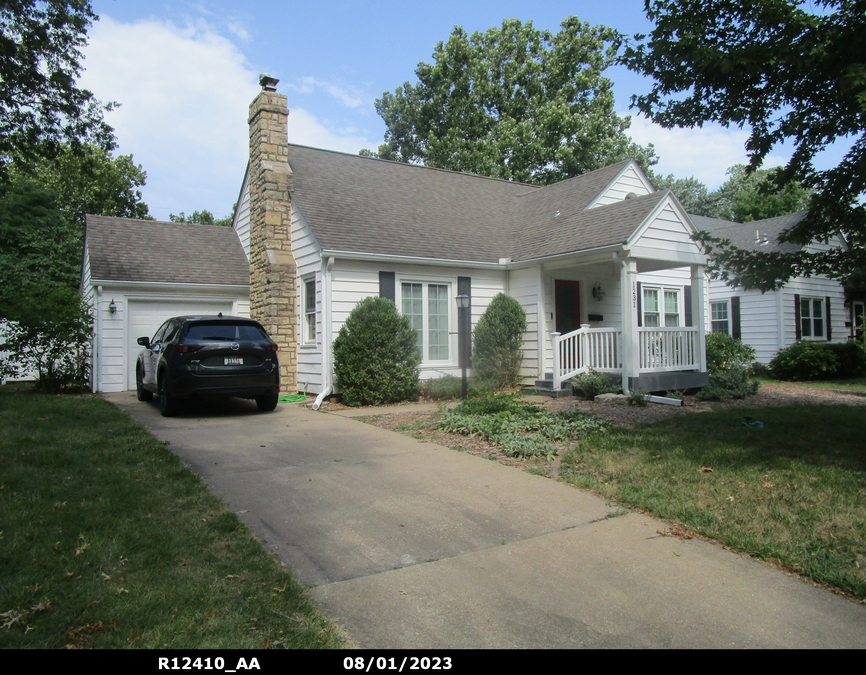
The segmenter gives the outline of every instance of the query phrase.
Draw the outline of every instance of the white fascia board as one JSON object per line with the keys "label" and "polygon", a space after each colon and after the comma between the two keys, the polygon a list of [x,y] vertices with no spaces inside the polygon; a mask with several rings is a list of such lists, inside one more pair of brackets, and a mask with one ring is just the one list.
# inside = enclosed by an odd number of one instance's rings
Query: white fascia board
{"label": "white fascia board", "polygon": [[138,291],[142,291],[146,289],[157,291],[175,291],[185,289],[200,291],[218,291],[222,292],[235,291],[244,291],[249,292],[250,285],[208,284],[185,282],[147,282],[135,281],[103,280],[93,279],[91,283],[92,286],[102,285],[105,289],[109,287],[119,289],[128,288]]}
{"label": "white fascia board", "polygon": [[249,161],[246,166],[239,193],[232,219],[232,224],[231,226],[233,230],[237,231],[237,222],[238,208],[241,204],[244,193],[248,186],[249,168]]}
{"label": "white fascia board", "polygon": [[403,263],[455,267],[467,267],[491,269],[508,269],[511,264],[504,264],[467,260],[429,258],[417,256],[406,256],[386,254],[378,254],[322,249],[322,258],[333,257],[337,259],[392,263]]}
{"label": "white fascia board", "polygon": [[511,270],[534,265],[540,263],[552,262],[570,258],[578,258],[588,254],[602,252],[610,250],[613,251],[620,251],[626,249],[626,242],[608,245],[564,253],[554,254],[527,259],[512,263],[508,266]]}
{"label": "white fascia board", "polygon": [[655,188],[648,179],[636,161],[632,159],[621,170],[596,196],[587,206],[584,210],[588,210],[594,208],[598,202],[620,179],[630,168],[634,168],[638,177],[648,190],[650,194],[656,192]]}

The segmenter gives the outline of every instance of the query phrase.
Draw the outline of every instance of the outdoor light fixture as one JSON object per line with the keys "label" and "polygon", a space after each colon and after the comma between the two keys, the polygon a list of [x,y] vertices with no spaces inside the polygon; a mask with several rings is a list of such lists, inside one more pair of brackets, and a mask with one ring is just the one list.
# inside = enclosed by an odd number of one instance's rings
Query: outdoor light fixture
{"label": "outdoor light fixture", "polygon": [[109,310],[112,315],[116,313],[117,309],[117,306],[114,300],[115,299],[112,299],[109,305]]}
{"label": "outdoor light fixture", "polygon": [[471,300],[470,296],[464,292],[456,296],[456,300],[459,312],[458,319],[458,351],[459,359],[462,371],[462,399],[467,399],[468,390],[467,381],[467,365],[468,358],[465,345],[468,344],[469,337],[467,331],[470,321],[469,317],[465,315],[469,312]]}
{"label": "outdoor light fixture", "polygon": [[601,286],[600,282],[596,282],[592,289],[592,297],[597,301],[602,301],[605,296],[605,292]]}

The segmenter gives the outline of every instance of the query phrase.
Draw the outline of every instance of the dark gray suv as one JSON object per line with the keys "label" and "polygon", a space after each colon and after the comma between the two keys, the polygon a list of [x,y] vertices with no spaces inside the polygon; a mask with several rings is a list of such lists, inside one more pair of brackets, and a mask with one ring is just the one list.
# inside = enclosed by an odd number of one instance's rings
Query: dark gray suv
{"label": "dark gray suv", "polygon": [[279,364],[277,354],[278,347],[257,321],[237,317],[209,316],[198,317],[186,316],[168,319],[151,338],[141,336],[137,341],[143,348],[136,365],[137,400],[148,401],[157,393],[161,414],[167,417],[176,413],[180,401],[194,397],[219,397],[232,396],[254,399],[260,411],[273,411],[277,405],[280,386]]}

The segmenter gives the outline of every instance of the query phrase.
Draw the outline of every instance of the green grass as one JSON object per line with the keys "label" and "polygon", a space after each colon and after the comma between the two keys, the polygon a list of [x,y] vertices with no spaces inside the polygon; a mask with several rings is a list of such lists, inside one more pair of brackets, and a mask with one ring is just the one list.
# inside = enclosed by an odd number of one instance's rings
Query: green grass
{"label": "green grass", "polygon": [[801,385],[809,387],[842,391],[861,392],[866,394],[866,378],[862,377],[858,378],[849,378],[834,380],[811,382],[796,382]]}
{"label": "green grass", "polygon": [[[696,414],[641,427],[617,427],[607,433],[592,435],[563,457],[559,476],[578,487],[589,489],[619,503],[685,525],[701,535],[862,598],[866,598],[866,445],[863,440],[866,427],[866,407],[800,405],[776,408],[742,409]],[[741,424],[746,413],[763,422],[764,428],[750,428]]]}
{"label": "green grass", "polygon": [[294,648],[341,647],[338,631],[315,609],[302,588],[280,566],[235,514],[228,511],[195,474],[164,446],[108,402],[93,396],[44,396],[0,386],[0,648],[59,648],[67,645],[100,648]]}

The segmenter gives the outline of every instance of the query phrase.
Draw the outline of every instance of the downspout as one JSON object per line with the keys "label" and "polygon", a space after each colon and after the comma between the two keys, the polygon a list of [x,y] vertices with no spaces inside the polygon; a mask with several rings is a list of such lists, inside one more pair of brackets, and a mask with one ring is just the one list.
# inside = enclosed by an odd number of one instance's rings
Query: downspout
{"label": "downspout", "polygon": [[631,320],[631,313],[629,309],[630,288],[627,287],[627,275],[626,270],[627,264],[615,251],[612,255],[614,261],[620,263],[621,309],[622,341],[623,345],[621,377],[621,383],[622,393],[627,396],[630,395],[628,383],[628,366],[630,361],[629,350],[626,344],[625,335],[625,324],[626,320]]}
{"label": "downspout", "polygon": [[332,351],[330,338],[332,334],[331,299],[331,273],[335,258],[330,256],[323,267],[322,278],[322,374],[323,389],[312,405],[312,410],[317,411],[326,397],[330,395],[333,389]]}
{"label": "downspout", "polygon": [[101,357],[103,329],[103,324],[101,307],[102,303],[102,285],[96,286],[96,301],[95,305],[96,321],[96,338],[94,341],[94,352],[93,359],[96,365],[95,372],[94,392],[98,392],[102,390],[103,371],[103,365]]}

